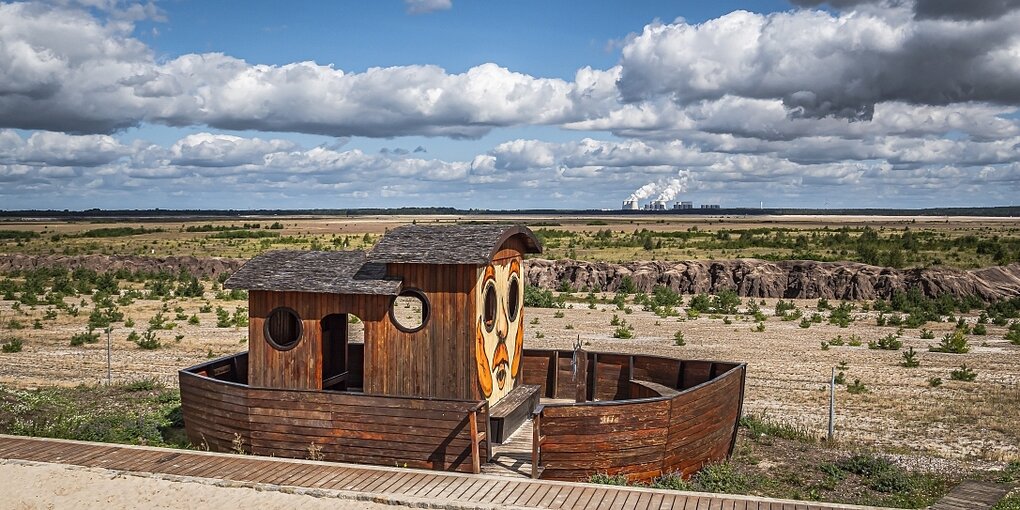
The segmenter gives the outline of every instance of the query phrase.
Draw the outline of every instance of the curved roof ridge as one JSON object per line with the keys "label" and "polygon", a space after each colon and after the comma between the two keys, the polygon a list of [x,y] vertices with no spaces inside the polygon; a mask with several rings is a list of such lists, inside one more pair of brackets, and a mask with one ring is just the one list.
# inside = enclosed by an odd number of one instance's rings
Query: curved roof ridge
{"label": "curved roof ridge", "polygon": [[488,264],[502,245],[509,239],[516,236],[521,236],[525,245],[525,253],[542,253],[541,241],[530,229],[522,225],[492,224],[422,225],[412,224],[398,227],[387,232],[368,254],[368,261],[380,263],[459,264],[472,264],[479,265]]}

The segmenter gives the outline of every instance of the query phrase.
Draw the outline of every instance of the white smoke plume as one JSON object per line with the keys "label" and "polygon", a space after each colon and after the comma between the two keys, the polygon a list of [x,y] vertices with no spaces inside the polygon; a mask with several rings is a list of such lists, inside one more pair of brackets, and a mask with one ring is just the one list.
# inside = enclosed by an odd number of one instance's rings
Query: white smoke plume
{"label": "white smoke plume", "polygon": [[660,201],[669,202],[675,200],[678,195],[686,191],[689,179],[689,171],[680,171],[679,178],[670,179],[668,182],[661,186],[661,191],[655,201]]}
{"label": "white smoke plume", "polygon": [[659,183],[653,182],[645,185],[635,191],[629,196],[628,201],[635,201],[645,199],[651,197],[661,189],[662,185]]}

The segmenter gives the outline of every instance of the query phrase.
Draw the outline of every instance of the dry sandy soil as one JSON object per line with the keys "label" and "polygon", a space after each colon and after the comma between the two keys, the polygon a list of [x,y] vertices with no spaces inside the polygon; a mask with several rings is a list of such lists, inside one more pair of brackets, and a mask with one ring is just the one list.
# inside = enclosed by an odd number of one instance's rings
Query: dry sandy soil
{"label": "dry sandy soil", "polygon": [[[858,312],[849,329],[822,323],[803,330],[797,321],[784,321],[773,315],[774,299],[761,308],[768,316],[765,332],[754,332],[751,317],[730,316],[731,324],[705,315],[695,320],[663,319],[632,304],[633,314],[626,314],[610,304],[600,304],[593,310],[585,303],[575,303],[558,318],[556,309],[526,309],[526,346],[569,348],[578,336],[589,350],[662,354],[681,358],[738,361],[749,363],[745,410],[809,430],[821,438],[827,428],[829,371],[840,361],[848,362],[847,380],[861,379],[868,393],[853,395],[841,386],[837,391],[837,436],[840,441],[878,448],[889,453],[917,453],[958,461],[1002,461],[1020,457],[1020,348],[1003,340],[1005,328],[988,324],[987,336],[967,335],[972,351],[959,355],[927,352],[927,346],[938,341],[919,339],[919,330],[906,329],[903,334],[904,348],[914,347],[920,361],[920,368],[902,368],[900,351],[868,350],[867,342],[895,332],[896,328],[875,326],[876,312]],[[171,300],[166,318],[174,319],[174,307],[180,305],[187,316],[198,314],[200,325],[179,321],[173,330],[159,332],[164,348],[145,351],[125,340],[131,329],[143,331],[162,303],[142,300],[120,309],[137,323],[133,329],[118,323],[112,332],[112,375],[115,382],[151,378],[176,386],[176,371],[215,356],[246,350],[247,328],[215,328],[215,313],[199,313],[203,299]],[[44,330],[31,329],[32,320],[43,315],[45,307],[13,313],[11,301],[0,301],[0,313],[6,322],[13,316],[28,327],[15,332],[25,340],[22,353],[0,353],[0,383],[21,387],[102,383],[107,377],[106,335],[98,343],[72,348],[68,338],[85,328],[90,302],[76,318],[61,312],[56,321],[44,321]],[[819,343],[837,336],[859,335],[864,344],[860,347],[840,346],[822,350]],[[612,338],[615,327],[610,325],[614,313],[634,327],[635,338],[625,340]],[[976,382],[950,381],[949,372],[964,363],[978,373]],[[938,338],[952,330],[952,323],[928,323]],[[219,302],[207,291],[214,310],[218,304],[231,312],[244,301]],[[807,317],[815,312],[815,302],[796,302]],[[673,346],[673,335],[683,330],[687,346]],[[943,385],[933,389],[927,382],[932,377],[942,378]],[[361,324],[353,324],[352,337],[360,336]]]}
{"label": "dry sandy soil", "polygon": [[23,510],[72,508],[82,510],[123,510],[143,508],[151,510],[205,508],[258,508],[264,510],[283,510],[297,508],[309,510],[352,510],[356,509],[375,510],[403,508],[385,504],[330,497],[318,497],[274,491],[266,491],[245,487],[222,487],[203,480],[178,481],[131,475],[103,469],[93,469],[63,465],[4,461],[0,463],[0,479],[4,480],[4,494],[0,502],[0,510]]}

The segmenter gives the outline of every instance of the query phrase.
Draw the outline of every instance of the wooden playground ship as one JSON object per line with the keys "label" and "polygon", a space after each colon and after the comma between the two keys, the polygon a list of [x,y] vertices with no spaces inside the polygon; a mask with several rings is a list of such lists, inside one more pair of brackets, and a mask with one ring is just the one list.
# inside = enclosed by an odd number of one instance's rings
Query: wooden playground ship
{"label": "wooden playground ship", "polygon": [[[390,230],[371,251],[318,252],[278,251],[256,256],[231,276],[224,286],[249,291],[249,350],[179,371],[182,406],[187,433],[191,443],[219,451],[243,450],[255,454],[477,473],[492,457],[494,448],[531,419],[531,477],[576,480],[597,472],[626,475],[633,480],[646,480],[665,472],[693,473],[705,464],[727,458],[733,449],[743,399],[745,364],[684,360],[664,357],[569,350],[524,350],[524,254],[541,252],[540,240],[526,227],[490,225],[427,226],[409,225]],[[349,342],[351,314],[364,323],[364,343]]]}

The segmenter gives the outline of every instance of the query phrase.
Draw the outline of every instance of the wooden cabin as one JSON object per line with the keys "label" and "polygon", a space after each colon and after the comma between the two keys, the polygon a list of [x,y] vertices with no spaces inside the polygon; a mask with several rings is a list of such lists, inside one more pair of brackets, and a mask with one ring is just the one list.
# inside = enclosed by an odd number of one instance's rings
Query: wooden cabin
{"label": "wooden cabin", "polygon": [[[582,472],[616,471],[641,479],[683,464],[691,469],[729,454],[742,401],[744,365],[685,361],[599,353],[524,350],[524,255],[542,252],[538,238],[527,227],[499,225],[407,226],[391,229],[370,252],[275,251],[257,256],[236,271],[223,286],[249,292],[249,350],[180,371],[183,413],[188,437],[194,444],[225,451],[240,449],[257,454],[477,472],[492,456],[492,445],[501,443],[531,417],[548,431],[534,430],[533,476],[548,468],[548,476],[573,477]],[[607,404],[648,405],[654,416],[664,416],[661,440],[678,424],[658,408],[670,409],[680,394],[698,406],[687,411],[687,420],[713,435],[700,441],[697,458],[678,457],[648,431],[648,418],[634,420],[633,441],[647,436],[656,455],[643,451],[639,465],[616,455],[610,465],[593,457],[590,465],[579,464],[575,448],[556,448],[555,441],[577,441],[606,423],[606,416],[623,410]],[[364,342],[350,342],[349,328],[354,320],[364,324]],[[715,381],[722,386],[711,388],[716,399],[699,399],[695,393]],[[630,417],[611,418],[614,432],[626,431]],[[544,444],[551,462],[541,463]],[[579,365],[586,375],[577,377]]]}

